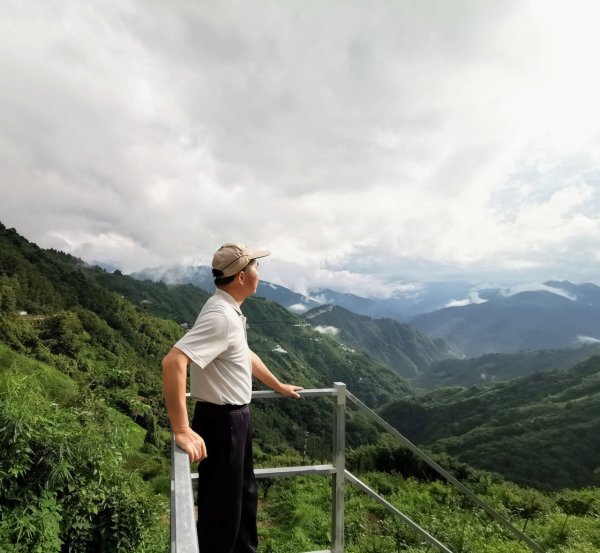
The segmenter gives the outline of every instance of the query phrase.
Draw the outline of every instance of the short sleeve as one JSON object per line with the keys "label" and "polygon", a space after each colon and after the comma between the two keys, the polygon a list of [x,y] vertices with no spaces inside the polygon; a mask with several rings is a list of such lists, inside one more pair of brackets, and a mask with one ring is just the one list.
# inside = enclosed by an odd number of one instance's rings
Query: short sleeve
{"label": "short sleeve", "polygon": [[218,312],[206,312],[197,320],[193,327],[175,344],[175,347],[182,351],[195,363],[203,369],[212,361],[228,348],[229,324],[227,317],[224,313]]}

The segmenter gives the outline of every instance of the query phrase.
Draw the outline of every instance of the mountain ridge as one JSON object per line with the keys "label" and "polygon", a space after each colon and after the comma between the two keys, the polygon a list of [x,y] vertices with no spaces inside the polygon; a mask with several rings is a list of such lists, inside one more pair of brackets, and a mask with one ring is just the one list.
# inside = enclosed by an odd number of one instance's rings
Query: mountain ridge
{"label": "mountain ridge", "polygon": [[[336,305],[354,313],[375,319],[386,318],[410,325],[434,339],[439,338],[445,339],[456,354],[471,357],[493,353],[511,353],[534,349],[552,349],[577,346],[583,343],[600,342],[600,287],[591,283],[574,284],[568,281],[549,280],[543,283],[518,284],[505,287],[494,285],[475,285],[467,282],[429,283],[416,284],[385,298],[368,298],[324,288],[310,289],[307,295],[295,292],[285,287],[265,281],[260,281],[257,295],[275,302],[300,315],[321,305]],[[167,282],[190,283],[210,292],[214,289],[210,268],[181,266],[150,269],[131,275],[137,278],[163,279]]]}
{"label": "mountain ridge", "polygon": [[567,287],[573,297],[568,297],[544,290],[519,292],[506,296],[497,294],[485,302],[447,308],[412,318],[409,323],[430,336],[443,338],[471,357],[491,353],[509,353],[532,349],[551,349],[578,346],[585,340],[600,342],[600,287],[590,283],[578,284],[550,281],[547,284],[560,284]]}
{"label": "mountain ridge", "polygon": [[502,381],[507,381],[537,372],[546,372],[554,370],[566,370],[594,355],[600,354],[600,344],[590,344],[574,348],[546,350],[536,350],[512,353],[492,353],[473,358],[449,359],[439,361],[432,364],[428,370],[411,381],[413,385],[429,389],[460,386],[461,387],[484,386]]}
{"label": "mountain ridge", "polygon": [[373,357],[386,364],[405,378],[413,378],[427,370],[433,362],[453,356],[445,341],[439,339],[434,340],[410,326],[389,318],[374,319],[365,315],[359,315],[339,306],[322,306],[309,311],[301,317],[318,330],[327,333],[332,333],[345,343],[367,352]]}

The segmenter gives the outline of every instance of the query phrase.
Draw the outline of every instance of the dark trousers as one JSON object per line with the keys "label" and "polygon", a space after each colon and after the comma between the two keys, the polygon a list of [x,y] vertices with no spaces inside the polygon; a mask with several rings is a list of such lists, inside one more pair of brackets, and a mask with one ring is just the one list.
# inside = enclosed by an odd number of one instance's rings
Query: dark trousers
{"label": "dark trousers", "polygon": [[198,464],[198,521],[197,525],[200,553],[256,553],[258,541],[256,522],[257,506],[257,491],[253,468],[251,416],[248,406],[221,406],[197,401],[191,428],[204,439],[207,449],[207,458]]}

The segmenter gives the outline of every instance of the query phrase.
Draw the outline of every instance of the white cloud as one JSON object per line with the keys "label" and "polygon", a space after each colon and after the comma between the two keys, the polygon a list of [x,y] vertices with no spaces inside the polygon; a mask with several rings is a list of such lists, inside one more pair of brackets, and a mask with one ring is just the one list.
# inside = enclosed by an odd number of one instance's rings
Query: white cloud
{"label": "white cloud", "polygon": [[469,293],[468,297],[462,300],[452,300],[445,305],[445,307],[457,307],[469,305],[474,304],[479,304],[484,303],[489,300],[481,298],[477,290],[474,290]]}
{"label": "white cloud", "polygon": [[339,329],[333,326],[322,325],[318,325],[312,328],[318,332],[324,334],[333,335],[335,336],[339,334]]}
{"label": "white cloud", "polygon": [[274,255],[261,266],[262,277],[300,291],[323,286],[370,297],[385,297],[414,282],[452,278],[510,280],[597,280],[600,245],[600,78],[594,70],[600,39],[594,28],[600,9],[591,2],[534,1],[425,3],[396,2],[264,3],[150,3],[133,0],[67,4],[54,0],[32,5],[14,0],[5,4],[0,29],[0,102],[1,221],[44,247],[58,247],[87,259],[119,263],[125,271],[173,263],[208,263],[217,246],[230,239],[272,249]]}
{"label": "white cloud", "polygon": [[600,343],[600,339],[593,337],[581,335],[577,337],[577,341],[580,343],[585,344],[593,344]]}
{"label": "white cloud", "polygon": [[507,297],[524,292],[532,292],[542,291],[558,295],[575,302],[577,300],[577,296],[571,293],[566,290],[550,286],[540,283],[527,283],[509,287],[511,288],[501,289],[500,291],[503,296]]}
{"label": "white cloud", "polygon": [[294,312],[299,313],[306,312],[307,308],[304,304],[298,303],[288,306],[288,309]]}

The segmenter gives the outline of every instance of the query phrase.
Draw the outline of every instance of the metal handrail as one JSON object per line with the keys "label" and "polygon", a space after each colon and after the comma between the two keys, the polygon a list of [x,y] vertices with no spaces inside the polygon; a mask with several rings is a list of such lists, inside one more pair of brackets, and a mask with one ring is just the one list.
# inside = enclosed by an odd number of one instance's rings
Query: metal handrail
{"label": "metal handrail", "polygon": [[386,508],[390,512],[398,517],[415,531],[419,535],[431,544],[436,546],[441,551],[445,553],[451,553],[453,552],[411,519],[373,490],[358,478],[348,471],[346,469],[345,474],[346,479],[377,502]]}
{"label": "metal handrail", "polygon": [[[333,432],[333,459],[331,464],[290,467],[265,468],[255,469],[255,477],[260,478],[320,474],[333,476],[332,545],[332,549],[313,553],[344,553],[344,481],[350,482],[408,525],[420,536],[443,553],[452,553],[452,551],[354,475],[345,469],[345,425],[346,399],[348,399],[387,431],[400,440],[402,444],[430,466],[478,506],[484,510],[537,553],[545,553],[543,549],[443,468],[383,419],[347,390],[344,383],[335,383],[334,388],[299,390],[300,397],[335,397]],[[191,474],[188,455],[176,445],[173,439],[171,497],[171,553],[198,553],[198,547],[192,487],[192,479],[198,477],[197,473]],[[252,392],[252,399],[276,399],[286,397],[271,390],[261,391]]]}

